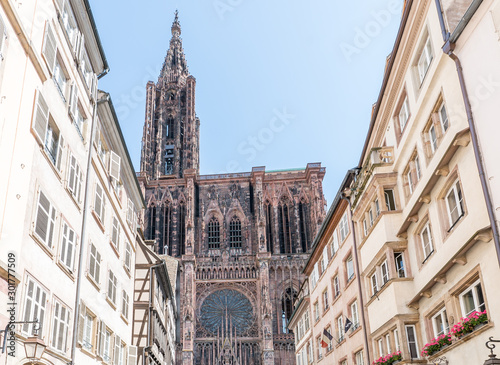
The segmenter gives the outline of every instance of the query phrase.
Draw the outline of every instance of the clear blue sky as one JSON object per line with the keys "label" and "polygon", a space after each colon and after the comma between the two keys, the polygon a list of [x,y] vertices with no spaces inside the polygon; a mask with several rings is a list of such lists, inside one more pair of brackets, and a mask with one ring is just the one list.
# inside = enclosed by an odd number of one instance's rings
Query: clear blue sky
{"label": "clear blue sky", "polygon": [[324,184],[325,196],[330,204],[347,169],[357,166],[369,123],[372,105],[376,100],[380,89],[386,57],[392,49],[400,20],[403,0],[315,1],[281,0],[171,0],[122,1],[114,0],[91,0],[91,5],[111,71],[100,82],[100,88],[111,94],[135,168],[139,171],[140,149],[144,119],[145,87],[148,80],[156,81],[169,44],[175,8],[179,10],[184,50],[191,74],[197,78],[196,111],[201,121],[200,165],[202,174],[243,171],[250,171],[253,166],[266,166],[266,170],[303,167],[309,162],[321,162],[327,169]]}

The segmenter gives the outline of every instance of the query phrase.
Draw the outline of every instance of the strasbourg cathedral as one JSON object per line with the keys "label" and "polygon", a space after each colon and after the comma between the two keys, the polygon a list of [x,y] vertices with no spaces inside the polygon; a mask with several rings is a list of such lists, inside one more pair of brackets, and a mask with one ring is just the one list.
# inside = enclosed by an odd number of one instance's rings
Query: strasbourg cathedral
{"label": "strasbourg cathedral", "polygon": [[325,215],[325,201],[321,185],[326,170],[318,163],[309,163],[305,169],[266,171],[264,167],[254,167],[251,172],[205,175],[199,175],[199,137],[200,122],[195,113],[195,78],[189,74],[180,36],[181,28],[176,14],[172,27],[172,38],[158,81],[147,83],[146,109],[139,178],[147,205],[144,217],[144,231],[146,239],[155,241],[155,250],[160,254],[166,254],[179,259],[180,272],[178,286],[179,305],[177,365],[254,365],[295,364],[293,335],[286,327],[293,310],[293,302],[304,279],[302,271],[308,258],[312,242]]}

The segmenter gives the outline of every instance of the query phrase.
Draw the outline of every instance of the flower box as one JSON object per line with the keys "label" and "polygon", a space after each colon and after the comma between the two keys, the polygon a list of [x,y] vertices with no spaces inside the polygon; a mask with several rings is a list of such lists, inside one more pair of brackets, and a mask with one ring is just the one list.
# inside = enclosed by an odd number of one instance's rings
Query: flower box
{"label": "flower box", "polygon": [[402,360],[402,356],[400,350],[396,352],[383,356],[376,360],[371,364],[375,365],[391,365],[399,362]]}

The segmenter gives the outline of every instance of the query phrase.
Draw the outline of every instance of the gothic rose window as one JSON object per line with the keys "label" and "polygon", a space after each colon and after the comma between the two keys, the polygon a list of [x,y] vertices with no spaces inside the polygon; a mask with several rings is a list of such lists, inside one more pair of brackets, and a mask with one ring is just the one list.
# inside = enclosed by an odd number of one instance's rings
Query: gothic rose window
{"label": "gothic rose window", "polygon": [[208,248],[211,249],[218,249],[220,246],[220,231],[219,222],[216,217],[212,217],[209,222],[208,225]]}
{"label": "gothic rose window", "polygon": [[242,237],[241,226],[241,222],[237,216],[235,216],[231,219],[229,227],[229,235],[230,247],[233,248],[241,248],[242,246]]}

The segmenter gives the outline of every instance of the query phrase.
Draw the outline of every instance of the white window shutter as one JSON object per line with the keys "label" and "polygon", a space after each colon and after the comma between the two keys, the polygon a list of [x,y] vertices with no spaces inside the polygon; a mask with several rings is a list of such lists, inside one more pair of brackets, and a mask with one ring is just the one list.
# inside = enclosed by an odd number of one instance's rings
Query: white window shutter
{"label": "white window shutter", "polygon": [[104,322],[100,320],[100,324],[98,328],[99,336],[98,340],[99,342],[98,355],[102,357],[104,352],[104,339],[106,330],[106,326]]}
{"label": "white window shutter", "polygon": [[70,115],[73,119],[74,120],[76,119],[76,115],[78,108],[78,88],[76,82],[73,82],[71,88],[70,98],[69,103],[69,111]]}
{"label": "white window shutter", "polygon": [[37,89],[36,96],[36,101],[35,106],[32,123],[32,127],[39,143],[43,144],[46,136],[46,132],[49,118],[49,108],[41,92]]}
{"label": "white window shutter", "polygon": [[57,52],[57,47],[56,38],[53,31],[52,27],[50,25],[49,21],[47,21],[46,24],[45,34],[43,47],[42,52],[51,75],[54,70]]}
{"label": "white window shutter", "polygon": [[84,334],[85,328],[85,321],[86,307],[85,303],[81,300],[79,310],[78,329],[78,342],[81,346],[83,343]]}
{"label": "white window shutter", "polygon": [[84,58],[85,52],[85,43],[84,34],[80,33],[79,34],[79,38],[76,50],[77,50],[77,58],[79,63],[81,63]]}
{"label": "white window shutter", "polygon": [[58,147],[57,157],[56,164],[57,170],[61,171],[62,162],[64,146],[64,139],[61,135],[59,138]]}
{"label": "white window shutter", "polygon": [[137,347],[135,346],[129,346],[128,351],[128,365],[136,365],[137,363]]}
{"label": "white window shutter", "polygon": [[120,180],[120,167],[121,159],[119,155],[112,151],[110,153],[110,160],[109,173],[111,177],[118,181]]}

